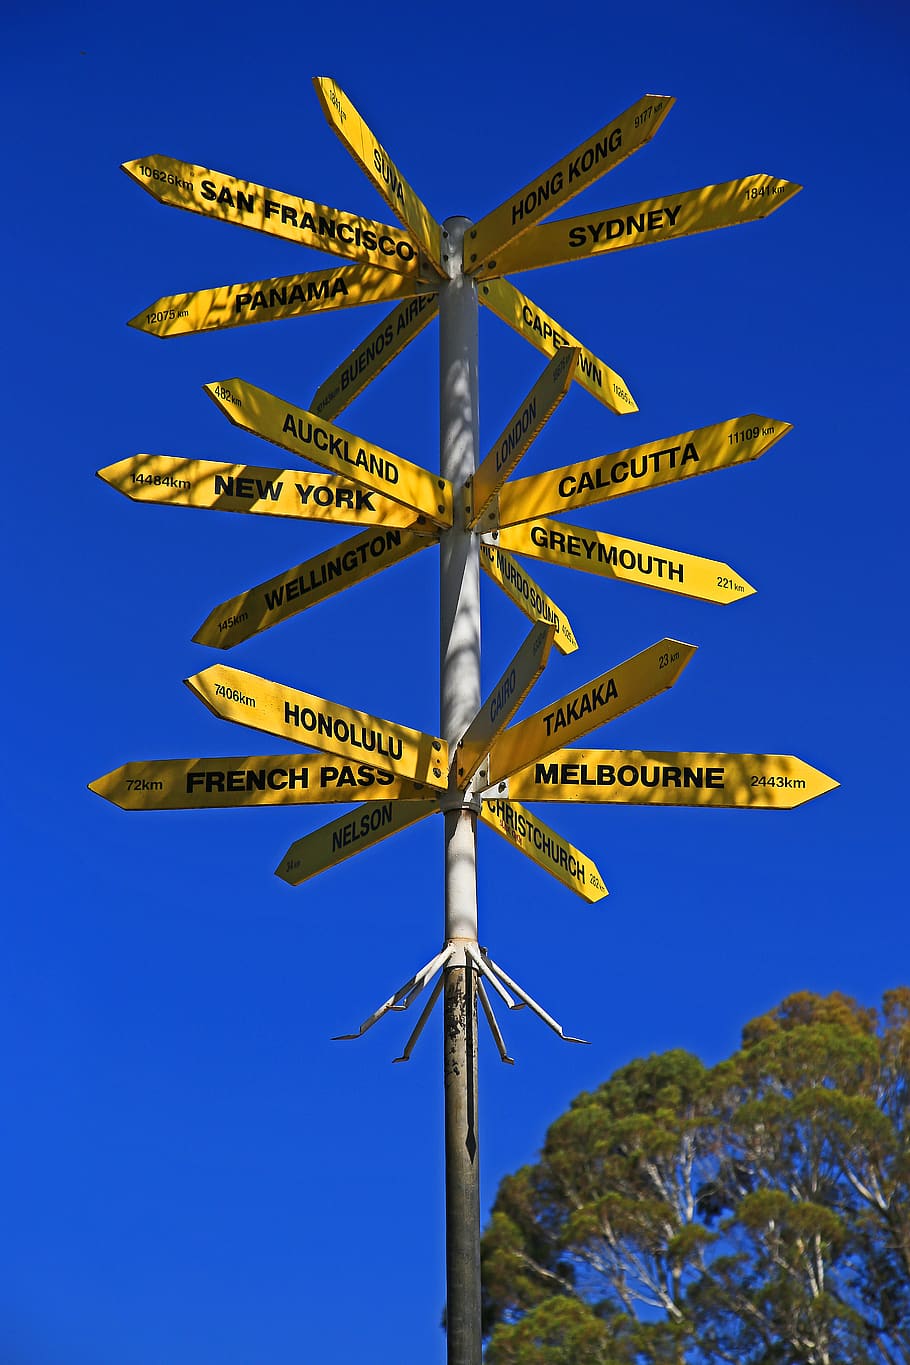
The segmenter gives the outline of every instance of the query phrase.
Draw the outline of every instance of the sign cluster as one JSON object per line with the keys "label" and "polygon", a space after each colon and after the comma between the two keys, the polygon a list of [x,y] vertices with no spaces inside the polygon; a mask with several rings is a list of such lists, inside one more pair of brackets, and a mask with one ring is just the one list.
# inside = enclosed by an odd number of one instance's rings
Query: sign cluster
{"label": "sign cluster", "polygon": [[673,98],[647,94],[469,229],[465,238],[464,272],[478,280],[478,299],[548,358],[543,372],[463,488],[335,423],[335,419],[435,317],[445,274],[445,233],[344,93],[330,78],[313,81],[326,119],[400,222],[397,228],[159,153],[124,164],[126,173],[160,202],[311,247],[334,258],[328,269],[161,297],[139,312],[129,325],[162,338],[387,301],[394,308],[319,385],[305,409],[236,377],[205,384],[205,392],[230,422],[322,472],[139,454],[98,471],[101,478],[134,501],[332,522],[354,529],[349,539],[212,608],[193,639],[226,650],[432,545],[456,524],[478,533],[481,568],[532,622],[527,637],[457,744],[219,663],[186,680],[191,691],[219,718],[304,746],[306,753],[130,762],[91,783],[91,789],[125,810],[154,810],[357,802],[355,808],[289,847],[276,872],[293,886],[440,809],[444,793],[458,792],[478,805],[481,821],[590,903],[608,894],[596,864],[524,806],[523,802],[582,802],[790,809],[838,785],[794,756],[622,751],[566,747],[678,682],[696,647],[665,638],[515,724],[513,718],[546,667],[553,646],[564,654],[579,648],[568,618],[515,560],[516,555],[723,605],[755,592],[739,570],[720,562],[556,520],[578,509],[757,459],[791,430],[787,421],[749,413],[519,479],[512,475],[574,382],[620,416],[638,409],[624,378],[511,283],[507,275],[756,220],[793,198],[800,186],[763,174],[547,222],[543,221],[649,141],[672,110]]}

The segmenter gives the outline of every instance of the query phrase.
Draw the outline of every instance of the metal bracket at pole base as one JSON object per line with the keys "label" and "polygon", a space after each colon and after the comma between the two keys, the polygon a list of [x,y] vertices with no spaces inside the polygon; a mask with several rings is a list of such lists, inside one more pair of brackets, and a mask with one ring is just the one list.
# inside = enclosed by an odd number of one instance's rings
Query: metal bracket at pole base
{"label": "metal bracket at pole base", "polygon": [[586,1045],[590,1041],[568,1035],[552,1017],[499,966],[490,959],[486,949],[474,943],[451,941],[363,1022],[356,1033],[336,1036],[333,1041],[352,1040],[362,1037],[383,1015],[391,1011],[404,1011],[421,994],[436,973],[440,974],[401,1055],[394,1062],[408,1061],[441,993],[444,979],[442,968],[471,966],[477,974],[477,994],[502,1062],[513,1065],[515,1060],[509,1056],[485,986],[488,981],[510,1010],[518,1010],[527,1006],[564,1041]]}

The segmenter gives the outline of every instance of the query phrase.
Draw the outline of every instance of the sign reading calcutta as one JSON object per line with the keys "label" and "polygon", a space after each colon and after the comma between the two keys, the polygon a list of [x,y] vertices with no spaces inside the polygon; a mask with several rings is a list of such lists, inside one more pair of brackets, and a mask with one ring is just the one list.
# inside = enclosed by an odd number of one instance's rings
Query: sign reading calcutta
{"label": "sign reading calcutta", "polygon": [[499,491],[496,522],[501,528],[542,516],[595,504],[649,488],[668,485],[693,476],[752,461],[763,454],[792,429],[791,424],[752,414],[509,482]]}
{"label": "sign reading calcutta", "polygon": [[421,273],[420,251],[411,237],[396,228],[205,168],[158,154],[123,163],[122,168],[130,178],[160,202],[252,229],[328,253],[405,275]]}
{"label": "sign reading calcutta", "polygon": [[218,717],[281,737],[305,742],[322,751],[369,763],[385,771],[442,789],[448,784],[448,746],[442,739],[347,707],[228,666],[216,664],[185,680],[191,691]]}
{"label": "sign reading calcutta", "polygon": [[247,431],[343,476],[350,481],[372,488],[399,503],[426,516],[437,525],[444,527],[452,525],[452,489],[448,481],[363,439],[240,379],[233,379],[204,385],[204,390],[231,422]]}

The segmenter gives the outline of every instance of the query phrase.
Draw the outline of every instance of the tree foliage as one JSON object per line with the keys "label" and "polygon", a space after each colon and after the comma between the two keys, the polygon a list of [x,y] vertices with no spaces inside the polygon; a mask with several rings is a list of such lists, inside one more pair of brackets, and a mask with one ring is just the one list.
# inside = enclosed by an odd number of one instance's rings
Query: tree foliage
{"label": "tree foliage", "polygon": [[910,987],[886,992],[880,1012],[840,995],[795,994],[744,1027],[740,1051],[711,1069],[683,1050],[631,1062],[592,1093],[581,1093],[548,1130],[540,1159],[502,1181],[482,1246],[488,1365],[835,1365],[910,1365]]}

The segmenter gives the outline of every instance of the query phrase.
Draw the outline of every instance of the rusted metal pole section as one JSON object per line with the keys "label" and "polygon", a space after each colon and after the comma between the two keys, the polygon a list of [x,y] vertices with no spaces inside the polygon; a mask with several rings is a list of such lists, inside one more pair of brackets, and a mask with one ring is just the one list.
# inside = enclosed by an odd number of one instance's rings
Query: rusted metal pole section
{"label": "rusted metal pole section", "polygon": [[[462,241],[471,221],[455,216],[444,223],[444,251],[448,278],[440,291],[440,474],[452,483],[455,494],[454,524],[440,540],[440,676],[441,734],[453,748],[480,707],[480,572],[478,537],[465,528],[461,487],[476,471],[478,447],[478,308],[476,284],[462,273]],[[444,1028],[447,1365],[481,1365],[480,1195],[477,1120],[477,1001],[474,967],[462,951],[444,969]],[[445,866],[445,940],[458,946],[477,942],[476,813],[453,786],[444,810]]]}

